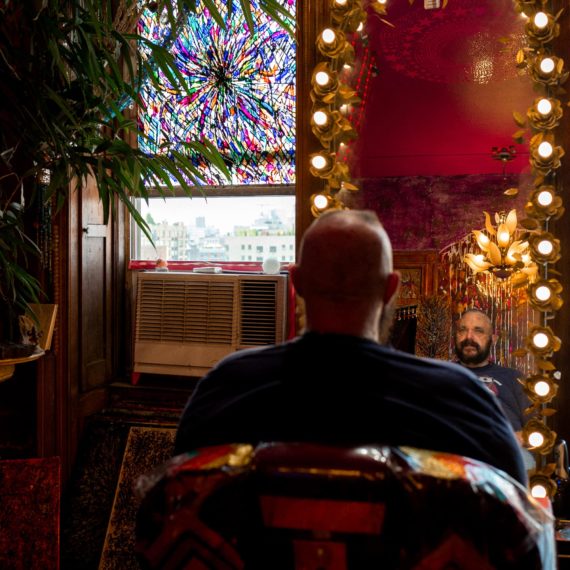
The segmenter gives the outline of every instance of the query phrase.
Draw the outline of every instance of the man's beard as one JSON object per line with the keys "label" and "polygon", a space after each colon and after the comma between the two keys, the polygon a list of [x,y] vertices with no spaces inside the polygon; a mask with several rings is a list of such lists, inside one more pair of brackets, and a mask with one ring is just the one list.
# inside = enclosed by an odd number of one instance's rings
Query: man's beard
{"label": "man's beard", "polygon": [[[456,344],[455,348],[456,354],[462,363],[466,365],[475,365],[480,364],[488,359],[489,357],[491,346],[491,338],[482,348],[477,342],[466,339],[463,341]],[[464,354],[464,348],[468,346],[474,347],[478,350],[471,355]]]}

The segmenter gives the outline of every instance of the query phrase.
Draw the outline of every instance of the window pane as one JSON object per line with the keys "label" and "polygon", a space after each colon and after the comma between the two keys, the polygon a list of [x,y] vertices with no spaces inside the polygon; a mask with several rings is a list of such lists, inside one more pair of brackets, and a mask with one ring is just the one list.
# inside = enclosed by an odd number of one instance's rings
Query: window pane
{"label": "window pane", "polygon": [[168,260],[249,261],[261,261],[270,257],[276,258],[279,250],[279,261],[293,262],[295,253],[295,196],[249,196],[245,197],[218,197],[170,198],[166,200],[159,198],[151,198],[148,205],[143,201],[139,201],[141,215],[148,221],[156,250],[138,228],[133,228],[133,259],[149,260],[164,259]]}
{"label": "window pane", "polygon": [[[187,83],[185,92],[176,92],[164,75],[158,77],[163,89],[157,90],[149,79],[143,83],[139,105],[139,120],[147,138],[139,136],[139,149],[155,153],[166,140],[176,141],[173,150],[179,150],[185,141],[210,141],[216,145],[231,172],[232,178],[230,183],[217,171],[203,164],[197,154],[192,160],[203,174],[207,185],[274,184],[290,184],[294,182],[295,140],[295,96],[296,52],[294,39],[261,11],[257,0],[251,0],[255,28],[251,34],[238,2],[215,1],[226,22],[226,29],[219,27],[201,2],[197,4],[197,13],[188,15],[185,30],[169,49]],[[139,25],[139,33],[152,41],[165,43],[170,40],[168,20],[161,21],[146,9]],[[281,0],[293,18],[295,11],[295,0]],[[141,45],[140,50],[143,57],[148,49]],[[228,3],[234,7],[228,13]]]}

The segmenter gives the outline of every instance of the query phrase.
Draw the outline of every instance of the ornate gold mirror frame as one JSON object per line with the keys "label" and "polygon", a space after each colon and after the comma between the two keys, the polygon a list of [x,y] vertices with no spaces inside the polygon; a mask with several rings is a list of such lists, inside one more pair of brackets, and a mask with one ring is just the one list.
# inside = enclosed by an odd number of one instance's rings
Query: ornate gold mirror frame
{"label": "ornate gold mirror frame", "polygon": [[[531,490],[535,496],[553,496],[557,486],[552,479],[553,467],[546,458],[551,453],[558,436],[547,424],[548,419],[555,411],[550,405],[558,390],[559,373],[551,360],[562,344],[550,325],[562,303],[562,286],[553,265],[560,259],[560,243],[553,233],[552,224],[564,212],[557,173],[564,153],[557,130],[563,115],[562,99],[567,97],[562,87],[568,77],[564,62],[554,51],[554,43],[560,32],[559,19],[562,11],[553,13],[553,0],[513,0],[513,10],[521,15],[521,22],[526,34],[526,46],[517,53],[515,65],[533,81],[537,97],[531,103],[525,116],[513,113],[519,129],[512,137],[519,143],[527,136],[534,186],[525,207],[526,219],[521,222],[526,234],[532,259],[538,266],[537,278],[527,286],[528,301],[539,317],[530,325],[525,345],[517,350],[518,356],[533,355],[534,371],[524,381],[524,390],[532,401],[531,418],[524,427],[523,436],[526,446],[535,454],[536,468],[531,475]],[[308,156],[311,181],[300,170],[298,183],[311,192],[304,191],[298,208],[301,231],[308,225],[306,210],[314,217],[329,209],[347,207],[345,194],[357,191],[344,158],[344,144],[357,135],[346,113],[347,108],[358,103],[358,97],[346,79],[346,70],[354,64],[353,37],[365,28],[368,13],[372,10],[382,18],[389,14],[389,0],[330,0],[327,12],[308,5],[299,26],[313,24],[314,34],[304,36],[316,38],[315,60],[307,89],[308,93],[299,92],[299,97],[310,101],[308,109],[300,108],[300,116],[310,116],[310,128],[318,143],[314,148],[298,147],[298,156]],[[300,54],[310,54],[312,47],[300,43]],[[303,141],[305,132],[299,132],[299,141]]]}

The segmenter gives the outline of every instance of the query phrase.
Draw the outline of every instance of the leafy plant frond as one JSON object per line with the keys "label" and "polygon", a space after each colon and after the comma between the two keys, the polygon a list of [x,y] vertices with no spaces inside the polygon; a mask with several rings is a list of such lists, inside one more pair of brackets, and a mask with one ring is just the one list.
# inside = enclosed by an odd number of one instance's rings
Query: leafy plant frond
{"label": "leafy plant frond", "polygon": [[[3,104],[0,110],[0,302],[14,311],[20,311],[40,297],[41,289],[28,264],[28,258],[38,256],[38,248],[27,231],[24,205],[14,202],[23,185],[31,189],[40,172],[49,171],[51,180],[43,192],[43,200],[52,200],[56,208],[63,207],[71,193],[89,177],[96,183],[106,221],[118,203],[123,204],[148,238],[153,241],[148,225],[133,204],[132,197],[149,199],[149,187],[165,196],[180,186],[189,197],[204,181],[200,165],[206,165],[230,178],[226,162],[210,141],[192,141],[175,145],[168,141],[154,154],[145,154],[125,141],[144,136],[132,115],[143,82],[148,80],[157,87],[183,91],[187,83],[176,65],[170,48],[188,14],[203,6],[220,26],[225,27],[224,17],[214,0],[120,0],[116,2],[96,0],[44,0],[40,2],[5,2],[0,5],[0,94]],[[167,23],[170,32],[161,46],[137,34],[136,27],[143,9],[152,9]],[[291,15],[277,0],[261,0],[260,8],[293,35],[294,27]],[[253,29],[251,0],[236,0],[243,8],[248,26]],[[35,206],[29,199],[26,208]]]}

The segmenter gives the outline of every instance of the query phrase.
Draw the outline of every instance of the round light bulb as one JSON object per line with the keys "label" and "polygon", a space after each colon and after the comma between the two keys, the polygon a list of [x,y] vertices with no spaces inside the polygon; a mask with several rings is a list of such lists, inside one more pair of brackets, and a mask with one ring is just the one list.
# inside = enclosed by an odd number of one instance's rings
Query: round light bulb
{"label": "round light bulb", "polygon": [[348,108],[349,108],[348,104],[342,104],[339,109],[341,113],[342,114],[346,114],[348,112]]}
{"label": "round light bulb", "polygon": [[327,197],[321,194],[317,194],[319,195],[316,195],[313,201],[314,205],[317,209],[324,209],[328,206],[328,201]]}
{"label": "round light bulb", "polygon": [[377,0],[378,3],[383,5],[386,4],[387,0]]}
{"label": "round light bulb", "polygon": [[548,336],[544,333],[538,333],[533,336],[532,343],[538,348],[544,348],[548,345],[549,341]]}
{"label": "round light bulb", "polygon": [[507,228],[500,228],[500,229],[497,233],[497,242],[500,247],[505,247],[509,244],[510,238],[510,234]]}
{"label": "round light bulb", "polygon": [[319,170],[325,168],[325,167],[327,163],[326,158],[321,155],[316,155],[311,159],[311,163],[313,167]]}
{"label": "round light bulb", "polygon": [[352,69],[352,66],[350,64],[346,63],[342,65],[344,70],[348,70]]}
{"label": "round light bulb", "polygon": [[548,57],[541,60],[540,65],[540,70],[544,73],[548,74],[552,72],[555,68],[555,64],[553,59]]}
{"label": "round light bulb", "polygon": [[357,32],[361,32],[362,31],[364,27],[364,23],[362,22],[360,22],[356,30]]}
{"label": "round light bulb", "polygon": [[544,442],[544,437],[541,433],[537,431],[538,432],[533,432],[529,435],[528,440],[529,443],[531,447],[537,447],[541,446]]}
{"label": "round light bulb", "polygon": [[551,156],[553,152],[553,148],[551,144],[549,142],[545,141],[541,143],[540,144],[538,148],[538,154],[543,158],[547,158]]}
{"label": "round light bulb", "polygon": [[552,109],[552,105],[549,99],[543,98],[538,101],[537,105],[537,109],[539,113],[543,115],[548,115],[551,111]]}
{"label": "round light bulb", "polygon": [[490,240],[486,234],[480,233],[478,238],[481,245],[486,246],[490,243]]}
{"label": "round light bulb", "polygon": [[536,484],[531,486],[531,496],[537,499],[542,499],[547,497],[547,489],[541,484]]}
{"label": "round light bulb", "polygon": [[313,119],[316,125],[321,126],[325,126],[328,122],[328,114],[322,111],[316,111],[313,115]]}
{"label": "round light bulb", "polygon": [[546,396],[550,391],[550,386],[547,382],[543,381],[538,381],[534,386],[534,392],[539,396]]}
{"label": "round light bulb", "polygon": [[548,16],[543,12],[539,12],[535,14],[534,19],[534,24],[537,28],[541,29],[547,26],[548,22]]}
{"label": "round light bulb", "polygon": [[537,199],[538,203],[542,206],[549,206],[553,201],[553,196],[551,192],[547,191],[542,191],[538,194]]}
{"label": "round light bulb", "polygon": [[329,28],[327,28],[322,32],[321,36],[323,40],[326,44],[330,44],[333,43],[336,37],[335,31]]}
{"label": "round light bulb", "polygon": [[347,1],[348,0],[335,0],[335,4],[342,6],[346,5]]}
{"label": "round light bulb", "polygon": [[537,250],[543,255],[549,255],[552,253],[553,249],[553,245],[551,241],[547,240],[543,240],[539,242],[537,246]]}
{"label": "round light bulb", "polygon": [[551,292],[550,288],[545,285],[541,285],[535,290],[535,294],[536,298],[540,301],[547,301],[551,296]]}
{"label": "round light bulb", "polygon": [[321,71],[316,74],[315,79],[318,85],[323,86],[327,85],[330,81],[330,77],[328,73],[324,71]]}

